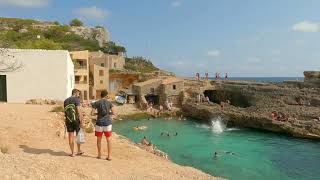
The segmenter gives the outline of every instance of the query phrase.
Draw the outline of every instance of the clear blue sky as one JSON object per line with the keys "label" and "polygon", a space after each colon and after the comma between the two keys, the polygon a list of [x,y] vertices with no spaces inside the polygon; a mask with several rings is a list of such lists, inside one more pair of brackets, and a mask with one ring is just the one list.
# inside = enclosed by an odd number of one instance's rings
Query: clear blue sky
{"label": "clear blue sky", "polygon": [[227,72],[232,76],[302,76],[303,70],[320,70],[320,0],[314,0],[191,0],[52,0],[0,0],[0,16],[9,17],[33,18],[43,20],[57,20],[63,23],[67,23],[73,18],[77,17],[82,19],[86,24],[91,26],[100,25],[104,26],[110,31],[112,40],[126,46],[129,56],[144,56],[151,59],[157,66],[174,72],[179,75],[192,76],[197,72],[203,73],[208,72],[212,75],[216,72]]}

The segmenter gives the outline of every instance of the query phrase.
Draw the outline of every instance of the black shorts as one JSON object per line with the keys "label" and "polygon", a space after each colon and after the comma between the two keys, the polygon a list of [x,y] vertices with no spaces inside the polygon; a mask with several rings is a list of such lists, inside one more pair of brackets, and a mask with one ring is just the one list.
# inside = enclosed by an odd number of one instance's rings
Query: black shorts
{"label": "black shorts", "polygon": [[80,121],[74,121],[72,122],[66,121],[65,124],[67,128],[67,132],[74,132],[78,133],[80,129]]}

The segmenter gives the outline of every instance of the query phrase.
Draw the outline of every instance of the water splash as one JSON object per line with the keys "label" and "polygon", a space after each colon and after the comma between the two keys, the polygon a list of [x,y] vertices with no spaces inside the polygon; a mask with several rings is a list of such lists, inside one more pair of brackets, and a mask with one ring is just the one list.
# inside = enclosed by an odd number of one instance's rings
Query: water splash
{"label": "water splash", "polygon": [[224,120],[220,117],[218,117],[211,120],[211,127],[210,127],[213,132],[216,133],[220,134],[221,133],[225,131],[226,129],[227,124],[227,120]]}

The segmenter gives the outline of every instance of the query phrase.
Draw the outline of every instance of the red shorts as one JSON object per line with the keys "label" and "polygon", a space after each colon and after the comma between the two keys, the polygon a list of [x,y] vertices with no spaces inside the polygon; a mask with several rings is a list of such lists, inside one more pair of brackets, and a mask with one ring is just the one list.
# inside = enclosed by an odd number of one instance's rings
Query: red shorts
{"label": "red shorts", "polygon": [[96,124],[95,129],[95,136],[100,137],[104,136],[103,135],[103,134],[107,137],[111,137],[112,133],[112,125],[106,126],[97,126]]}

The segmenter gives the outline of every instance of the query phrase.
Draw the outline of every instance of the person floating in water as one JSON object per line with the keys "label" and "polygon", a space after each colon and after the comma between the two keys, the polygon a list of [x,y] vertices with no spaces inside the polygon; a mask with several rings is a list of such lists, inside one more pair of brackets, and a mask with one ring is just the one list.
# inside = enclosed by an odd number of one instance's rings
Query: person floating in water
{"label": "person floating in water", "polygon": [[229,151],[225,151],[225,153],[231,155],[235,156],[236,154],[233,152]]}
{"label": "person floating in water", "polygon": [[176,132],[175,135],[176,136],[179,134]]}
{"label": "person floating in water", "polygon": [[214,152],[213,158],[216,159],[218,158],[218,152]]}

